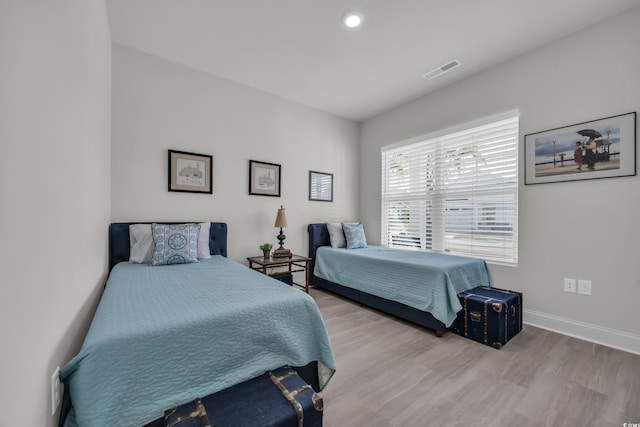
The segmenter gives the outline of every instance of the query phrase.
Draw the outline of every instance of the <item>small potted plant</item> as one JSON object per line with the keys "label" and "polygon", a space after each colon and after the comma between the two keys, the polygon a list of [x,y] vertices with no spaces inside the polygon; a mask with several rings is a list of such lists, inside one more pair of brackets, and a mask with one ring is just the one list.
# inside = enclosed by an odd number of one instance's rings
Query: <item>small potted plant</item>
{"label": "small potted plant", "polygon": [[272,248],[272,244],[268,243],[265,243],[259,247],[263,252],[264,259],[265,258],[269,258],[270,256],[270,252]]}

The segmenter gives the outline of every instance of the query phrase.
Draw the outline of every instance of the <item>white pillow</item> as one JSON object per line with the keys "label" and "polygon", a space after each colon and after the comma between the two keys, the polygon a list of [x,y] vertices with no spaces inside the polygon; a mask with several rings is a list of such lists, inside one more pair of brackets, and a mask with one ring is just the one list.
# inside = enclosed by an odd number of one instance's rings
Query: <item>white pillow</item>
{"label": "white pillow", "polygon": [[[339,248],[346,247],[347,245],[343,228],[343,222],[329,222],[326,223],[330,238],[331,247],[335,248]],[[357,223],[344,223],[347,224],[359,224]]]}
{"label": "white pillow", "polygon": [[210,228],[210,222],[200,223],[200,231],[198,239],[198,259],[206,259],[211,258],[209,242]]}
{"label": "white pillow", "polygon": [[326,224],[328,229],[331,245],[331,247],[335,248],[346,247],[346,242],[341,222],[329,222]]}
{"label": "white pillow", "polygon": [[154,250],[154,243],[151,228],[151,224],[132,224],[129,226],[130,244],[130,256],[129,261],[133,263],[150,263]]}

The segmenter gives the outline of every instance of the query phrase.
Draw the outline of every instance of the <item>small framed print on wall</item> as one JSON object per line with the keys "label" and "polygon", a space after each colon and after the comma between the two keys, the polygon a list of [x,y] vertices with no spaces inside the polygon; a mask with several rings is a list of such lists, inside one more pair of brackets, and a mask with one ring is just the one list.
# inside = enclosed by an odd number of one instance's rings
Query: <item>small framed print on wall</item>
{"label": "small framed print on wall", "polygon": [[212,194],[212,156],[173,150],[168,150],[168,191],[180,192],[205,193]]}
{"label": "small framed print on wall", "polygon": [[314,201],[333,202],[333,174],[315,171],[309,171],[309,200]]}
{"label": "small framed print on wall", "polygon": [[249,195],[258,195],[280,197],[281,169],[281,165],[270,163],[251,160],[249,162]]}

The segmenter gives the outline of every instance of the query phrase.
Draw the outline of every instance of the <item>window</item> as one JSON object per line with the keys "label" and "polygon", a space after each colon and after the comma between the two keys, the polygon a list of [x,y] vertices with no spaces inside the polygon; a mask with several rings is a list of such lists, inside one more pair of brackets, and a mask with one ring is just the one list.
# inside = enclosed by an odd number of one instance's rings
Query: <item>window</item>
{"label": "window", "polygon": [[382,244],[391,247],[447,253],[480,258],[493,263],[516,265],[518,250],[518,112],[512,112],[451,130],[382,148]]}

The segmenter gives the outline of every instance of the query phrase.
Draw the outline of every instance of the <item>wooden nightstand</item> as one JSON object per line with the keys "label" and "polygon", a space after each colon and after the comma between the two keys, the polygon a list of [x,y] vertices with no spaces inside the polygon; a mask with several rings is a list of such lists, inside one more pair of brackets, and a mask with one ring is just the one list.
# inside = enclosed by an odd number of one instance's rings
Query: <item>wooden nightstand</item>
{"label": "wooden nightstand", "polygon": [[[292,284],[301,287],[309,294],[309,273],[308,269],[311,258],[293,254],[290,258],[274,258],[272,257],[266,258],[262,256],[246,257],[249,262],[249,267],[266,275],[273,276],[285,273],[304,272],[305,276],[305,281],[304,285],[293,281]],[[285,269],[275,269],[278,267],[285,267]]]}

